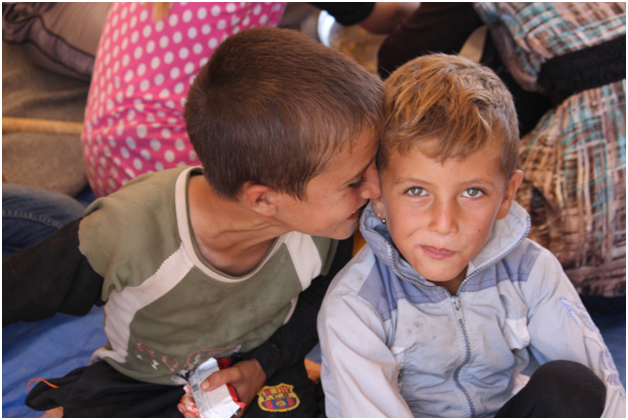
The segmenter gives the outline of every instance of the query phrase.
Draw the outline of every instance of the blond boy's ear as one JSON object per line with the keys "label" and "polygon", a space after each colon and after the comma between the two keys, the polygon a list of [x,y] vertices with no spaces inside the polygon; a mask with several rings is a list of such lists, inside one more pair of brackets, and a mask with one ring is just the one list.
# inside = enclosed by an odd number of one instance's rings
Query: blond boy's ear
{"label": "blond boy's ear", "polygon": [[381,196],[376,198],[371,198],[370,201],[374,214],[381,220],[385,220],[386,218],[386,214],[384,206],[382,201]]}
{"label": "blond boy's ear", "polygon": [[276,195],[274,190],[267,186],[259,184],[248,183],[243,187],[243,191],[241,195],[244,204],[252,210],[266,217],[270,217],[274,216],[277,210],[275,200]]}
{"label": "blond boy's ear", "polygon": [[522,182],[523,178],[523,172],[520,170],[515,170],[511,176],[506,186],[506,189],[503,200],[499,208],[496,219],[498,220],[503,219],[507,215],[510,208],[515,197],[517,191]]}

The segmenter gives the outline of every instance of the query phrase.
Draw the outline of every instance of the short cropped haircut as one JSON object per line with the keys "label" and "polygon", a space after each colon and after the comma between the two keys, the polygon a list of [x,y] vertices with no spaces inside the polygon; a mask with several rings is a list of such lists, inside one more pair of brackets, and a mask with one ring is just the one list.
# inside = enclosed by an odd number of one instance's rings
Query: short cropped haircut
{"label": "short cropped haircut", "polygon": [[206,179],[221,197],[236,199],[246,182],[265,185],[301,200],[305,198],[305,188],[310,179],[322,172],[333,153],[345,147],[351,148],[364,129],[371,129],[378,140],[382,134],[384,93],[382,82],[347,56],[322,45],[295,30],[272,28],[256,28],[243,31],[228,38],[220,44],[194,81],[187,96],[184,113],[188,134],[203,166]]}
{"label": "short cropped haircut", "polygon": [[[494,139],[502,150],[502,170],[508,180],[516,168],[519,151],[519,132],[517,116],[512,97],[506,86],[492,70],[465,58],[442,54],[435,54],[418,57],[398,68],[385,82],[386,94],[385,112],[386,116],[385,131],[378,150],[377,165],[380,170],[385,169],[392,151],[405,155],[412,147],[417,147],[430,158],[443,162],[448,159],[466,158]],[[421,146],[429,144],[429,150]],[[436,145],[429,140],[437,139]]]}

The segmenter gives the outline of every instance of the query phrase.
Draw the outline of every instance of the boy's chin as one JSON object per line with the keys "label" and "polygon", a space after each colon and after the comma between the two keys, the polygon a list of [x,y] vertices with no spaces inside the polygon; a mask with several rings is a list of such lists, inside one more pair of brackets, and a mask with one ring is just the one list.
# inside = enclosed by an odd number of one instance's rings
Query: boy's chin
{"label": "boy's chin", "polygon": [[344,240],[350,238],[354,234],[356,226],[356,222],[354,222],[349,225],[342,225],[327,234],[323,235],[325,237],[338,240]]}

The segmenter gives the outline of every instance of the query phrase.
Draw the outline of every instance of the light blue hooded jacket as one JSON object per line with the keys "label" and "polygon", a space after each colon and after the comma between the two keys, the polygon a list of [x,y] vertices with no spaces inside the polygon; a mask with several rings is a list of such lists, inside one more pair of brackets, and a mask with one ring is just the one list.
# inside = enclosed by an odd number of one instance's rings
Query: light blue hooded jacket
{"label": "light blue hooded jacket", "polygon": [[454,297],[444,288],[427,281],[403,259],[391,240],[386,226],[374,214],[369,204],[361,217],[361,232],[368,243],[336,277],[329,288],[318,318],[318,327],[323,357],[322,378],[328,417],[492,417],[529,379],[520,373],[528,365],[530,350],[541,364],[551,360],[572,360],[587,366],[601,378],[608,388],[604,416],[626,418],[625,392],[610,353],[557,259],[548,250],[525,238],[531,225],[527,212],[514,202],[508,215],[497,221],[485,246],[469,265],[466,277]]}

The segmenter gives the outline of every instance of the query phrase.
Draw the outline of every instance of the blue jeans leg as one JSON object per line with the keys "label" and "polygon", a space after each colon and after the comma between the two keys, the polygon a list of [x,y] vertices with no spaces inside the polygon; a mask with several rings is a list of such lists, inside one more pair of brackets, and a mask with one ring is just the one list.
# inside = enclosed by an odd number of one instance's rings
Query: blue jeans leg
{"label": "blue jeans leg", "polygon": [[20,250],[36,243],[56,232],[66,224],[82,216],[85,209],[79,202],[69,196],[51,191],[6,183],[2,183],[2,217],[3,259]]}

